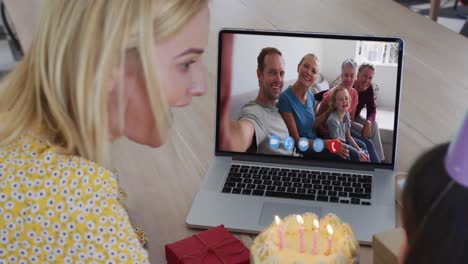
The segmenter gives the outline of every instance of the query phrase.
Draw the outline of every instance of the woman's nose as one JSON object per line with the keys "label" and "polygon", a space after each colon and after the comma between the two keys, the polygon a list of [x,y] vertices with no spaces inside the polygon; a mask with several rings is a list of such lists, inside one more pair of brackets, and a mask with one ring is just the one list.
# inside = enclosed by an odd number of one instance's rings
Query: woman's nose
{"label": "woman's nose", "polygon": [[192,96],[200,96],[204,95],[207,91],[207,87],[206,83],[202,84],[193,84],[190,89],[190,92]]}
{"label": "woman's nose", "polygon": [[196,68],[192,77],[192,83],[189,89],[190,94],[193,96],[200,96],[204,95],[207,91],[206,74],[204,65],[201,64],[200,66]]}

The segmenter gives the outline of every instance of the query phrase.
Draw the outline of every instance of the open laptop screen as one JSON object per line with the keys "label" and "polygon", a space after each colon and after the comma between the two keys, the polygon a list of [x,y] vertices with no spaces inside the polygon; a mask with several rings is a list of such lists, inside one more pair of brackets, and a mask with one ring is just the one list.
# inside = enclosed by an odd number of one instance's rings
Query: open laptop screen
{"label": "open laptop screen", "polygon": [[[403,51],[403,41],[396,37],[360,36],[237,30],[222,30],[219,34],[218,77],[218,88],[216,153],[222,155],[279,156],[294,159],[358,163],[371,163],[375,165],[393,168],[395,163],[400,88]],[[232,51],[224,54],[232,54],[231,59],[223,56],[223,49],[227,50],[227,34],[232,34]],[[224,84],[230,82],[230,87]],[[224,69],[221,65],[228,65]]]}

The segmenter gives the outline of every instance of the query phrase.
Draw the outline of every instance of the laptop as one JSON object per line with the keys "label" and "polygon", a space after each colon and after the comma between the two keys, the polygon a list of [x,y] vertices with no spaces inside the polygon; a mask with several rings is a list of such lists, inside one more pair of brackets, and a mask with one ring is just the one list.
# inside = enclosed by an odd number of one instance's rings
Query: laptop
{"label": "laptop", "polygon": [[[224,29],[219,32],[217,87],[216,139],[213,159],[206,176],[194,200],[186,220],[188,226],[196,228],[209,228],[223,224],[229,231],[256,234],[271,224],[275,215],[282,217],[311,211],[321,217],[329,213],[334,213],[351,226],[360,244],[371,244],[373,234],[395,227],[396,218],[395,197],[395,176],[398,130],[398,124],[404,42],[398,37],[381,36],[269,31],[238,29]],[[318,57],[320,73],[310,90],[316,96],[340,82],[341,64],[345,59],[354,59],[358,64],[369,63],[375,68],[372,88],[376,97],[376,121],[378,125],[385,159],[380,162],[370,162],[339,158],[327,158],[313,153],[323,151],[335,151],[323,145],[325,138],[314,139],[307,151],[313,155],[306,155],[294,147],[300,145],[271,133],[267,138],[272,151],[266,150],[257,139],[255,131],[250,148],[240,151],[223,148],[220,139],[220,119],[223,111],[229,109],[232,121],[242,117],[243,107],[256,99],[259,92],[259,80],[257,74],[257,56],[264,47],[273,47],[281,51],[284,65],[282,94],[298,77],[298,63],[304,55],[311,53]],[[224,34],[233,34],[230,107],[225,109],[221,107],[221,96],[223,92],[221,84],[221,73],[223,38]],[[368,118],[365,106],[359,115],[364,119]],[[291,154],[285,154],[285,150],[291,150]]]}

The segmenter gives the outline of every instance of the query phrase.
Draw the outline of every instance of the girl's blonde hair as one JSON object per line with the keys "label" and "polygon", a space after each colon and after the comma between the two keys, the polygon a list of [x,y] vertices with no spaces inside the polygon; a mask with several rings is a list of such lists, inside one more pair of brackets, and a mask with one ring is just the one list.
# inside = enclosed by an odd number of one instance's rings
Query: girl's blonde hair
{"label": "girl's blonde hair", "polygon": [[[80,156],[104,165],[109,165],[110,138],[108,105],[112,76],[117,71],[123,79],[125,59],[131,53],[136,54],[144,73],[147,91],[156,123],[162,133],[172,124],[164,92],[159,83],[154,64],[156,42],[169,38],[175,34],[207,5],[207,0],[73,0],[51,0],[44,4],[35,37],[30,48],[16,67],[3,81],[0,87],[0,111],[5,117],[0,133],[0,144],[4,145],[13,141],[34,124],[38,124],[44,129],[54,135],[53,143],[64,148],[66,153]],[[119,127],[123,128],[124,99],[120,98],[119,108],[120,118]]]}
{"label": "girl's blonde hair", "polygon": [[350,96],[348,91],[347,88],[346,88],[342,86],[337,86],[332,92],[331,97],[330,95],[329,108],[331,111],[335,111],[337,110],[336,103],[336,97],[339,91],[345,91],[347,94],[349,99],[350,99],[349,96]]}

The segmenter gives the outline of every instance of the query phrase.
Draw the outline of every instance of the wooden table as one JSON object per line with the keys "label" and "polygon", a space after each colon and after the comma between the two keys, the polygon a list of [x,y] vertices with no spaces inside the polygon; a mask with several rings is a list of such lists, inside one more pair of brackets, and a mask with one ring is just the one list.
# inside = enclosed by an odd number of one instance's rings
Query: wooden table
{"label": "wooden table", "polygon": [[[398,153],[398,171],[406,171],[418,155],[435,144],[447,141],[453,136],[467,109],[468,87],[468,43],[467,39],[431,21],[392,1],[384,0],[354,0],[297,0],[293,1],[271,0],[210,0],[211,16],[210,35],[205,59],[208,74],[209,90],[205,97],[196,99],[190,106],[183,109],[176,109],[174,115],[176,119],[173,136],[169,143],[158,149],[151,149],[123,140],[116,142],[113,147],[115,166],[121,175],[121,185],[128,191],[131,220],[143,227],[149,236],[149,252],[152,263],[165,262],[164,245],[186,237],[198,231],[187,228],[184,221],[199,186],[203,179],[213,154],[214,130],[217,41],[217,31],[223,27],[233,27],[323,32],[398,35],[406,41],[406,54],[404,62]],[[372,248],[361,247],[361,263],[372,263]],[[236,234],[248,247],[252,242],[254,236]]]}

